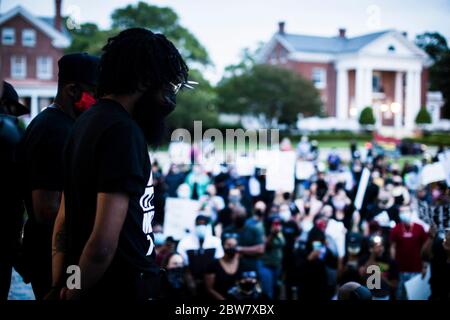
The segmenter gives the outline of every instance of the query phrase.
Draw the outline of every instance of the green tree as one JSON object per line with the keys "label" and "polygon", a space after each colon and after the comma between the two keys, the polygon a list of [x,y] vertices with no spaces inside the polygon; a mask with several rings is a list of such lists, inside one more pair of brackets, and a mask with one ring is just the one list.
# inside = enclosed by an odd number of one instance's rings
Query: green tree
{"label": "green tree", "polygon": [[427,124],[431,124],[432,123],[432,119],[430,114],[424,105],[419,111],[417,115],[415,120],[416,124],[421,125]]}
{"label": "green tree", "polygon": [[299,114],[301,113],[306,116],[319,114],[322,105],[319,94],[312,82],[289,70],[269,65],[254,65],[248,68],[243,68],[241,72],[235,73],[229,77],[222,79],[217,88],[218,98],[218,108],[220,112],[244,115],[252,115],[258,117],[264,126],[268,128],[278,124],[283,124],[293,127],[296,123]]}
{"label": "green tree", "polygon": [[96,24],[88,22],[80,25],[79,28],[72,29],[70,32],[72,37],[72,41],[70,46],[66,48],[65,53],[86,52],[99,56],[102,52],[102,48],[106,43],[107,39],[117,33],[117,30],[100,30]]}
{"label": "green tree", "polygon": [[442,116],[445,118],[450,118],[450,49],[445,38],[438,33],[434,32],[434,33],[427,32],[416,37],[416,44],[424,50],[430,57],[433,61],[433,65],[429,69],[429,89],[435,91],[439,91],[442,93],[444,100],[444,104],[442,112]]}
{"label": "green tree", "polygon": [[359,118],[359,124],[364,127],[366,127],[374,125],[376,122],[376,120],[374,116],[372,107],[370,106],[366,106],[361,112]]}
{"label": "green tree", "polygon": [[130,4],[122,8],[117,9],[111,14],[112,22],[112,28],[120,30],[135,27],[140,27],[147,28],[155,32],[162,33],[170,39],[180,51],[183,57],[189,62],[195,62],[206,65],[211,63],[208,53],[195,36],[191,32],[181,25],[177,13],[168,7],[158,7],[141,1],[134,5]]}
{"label": "green tree", "polygon": [[108,38],[127,28],[138,27],[147,28],[155,32],[162,33],[170,39],[180,51],[182,55],[188,63],[196,63],[202,65],[209,65],[211,62],[208,53],[195,36],[187,29],[181,25],[177,13],[168,7],[160,7],[148,4],[144,2],[139,2],[134,5],[130,5],[114,10],[111,15],[112,23],[112,28],[108,30],[100,30],[96,24],[91,22],[82,24],[76,29],[70,30],[72,37],[72,43],[70,47],[66,49],[66,53],[85,51],[92,54],[99,55]]}

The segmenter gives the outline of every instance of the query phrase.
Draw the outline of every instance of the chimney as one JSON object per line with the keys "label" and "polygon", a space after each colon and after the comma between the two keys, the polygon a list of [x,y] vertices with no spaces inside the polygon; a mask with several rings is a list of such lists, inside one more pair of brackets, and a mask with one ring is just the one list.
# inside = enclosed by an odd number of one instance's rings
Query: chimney
{"label": "chimney", "polygon": [[62,23],[61,10],[61,6],[62,0],[55,0],[55,9],[54,26],[56,30],[62,31]]}
{"label": "chimney", "polygon": [[339,37],[341,38],[345,38],[346,36],[346,29],[344,28],[339,28]]}
{"label": "chimney", "polygon": [[282,21],[278,23],[279,28],[278,33],[282,35],[286,34],[285,33],[285,23],[286,22]]}

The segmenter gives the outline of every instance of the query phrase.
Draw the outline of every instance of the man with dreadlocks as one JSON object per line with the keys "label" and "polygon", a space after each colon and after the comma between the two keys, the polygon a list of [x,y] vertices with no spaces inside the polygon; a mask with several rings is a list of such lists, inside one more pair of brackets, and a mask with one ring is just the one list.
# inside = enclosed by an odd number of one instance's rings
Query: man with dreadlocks
{"label": "man with dreadlocks", "polygon": [[174,45],[163,36],[142,28],[131,28],[109,39],[104,47],[101,59],[98,91],[100,98],[98,102],[81,116],[75,124],[65,150],[64,199],[56,221],[53,236],[53,286],[62,288],[60,296],[64,299],[146,300],[156,297],[160,270],[155,263],[154,241],[151,225],[154,213],[153,190],[148,144],[156,144],[163,133],[162,126],[165,117],[174,110],[176,103],[176,94],[180,88],[187,85],[188,68]]}

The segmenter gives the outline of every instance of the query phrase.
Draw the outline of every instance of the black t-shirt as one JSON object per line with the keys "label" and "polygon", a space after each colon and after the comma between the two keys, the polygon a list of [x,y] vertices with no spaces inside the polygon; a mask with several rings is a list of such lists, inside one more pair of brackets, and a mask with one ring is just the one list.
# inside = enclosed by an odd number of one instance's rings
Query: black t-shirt
{"label": "black t-shirt", "polygon": [[117,250],[109,269],[108,275],[124,274],[128,272],[145,272],[154,273],[159,270],[155,262],[154,242],[151,223],[154,215],[154,188],[152,182],[149,154],[143,132],[127,111],[117,102],[103,98],[82,115],[76,123],[67,144],[64,155],[65,166],[64,173],[64,181],[66,225],[68,244],[68,264],[78,264],[83,249],[91,233],[94,223],[96,212],[96,201],[98,193],[124,193],[130,196],[128,211],[120,235]]}
{"label": "black t-shirt", "polygon": [[450,262],[448,262],[447,254],[444,249],[443,244],[443,240],[439,238],[436,238],[433,244],[432,250],[433,252],[433,258],[430,265],[431,267],[431,275],[430,279],[431,295],[430,300],[439,300],[446,301],[450,300]]}
{"label": "black t-shirt", "polygon": [[38,266],[42,266],[42,270],[46,270],[47,277],[51,277],[51,244],[53,224],[38,224],[33,210],[32,201],[32,191],[39,189],[51,191],[63,191],[63,152],[64,146],[73,126],[74,120],[59,108],[50,106],[35,117],[28,126],[25,132],[18,149],[18,163],[21,170],[22,190],[22,194],[28,214],[28,219],[25,227],[24,236],[24,245],[27,258],[30,259],[29,263],[33,266],[32,270],[36,271],[36,277],[42,277],[42,274]]}
{"label": "black t-shirt", "polygon": [[230,289],[235,286],[240,277],[241,272],[241,268],[238,266],[237,270],[234,274],[230,274],[225,271],[222,266],[219,259],[215,259],[215,260],[207,266],[206,274],[214,274],[215,278],[214,289],[218,292],[225,297]]}
{"label": "black t-shirt", "polygon": [[0,224],[0,249],[3,254],[2,257],[11,257],[19,243],[22,220],[23,208],[19,190],[20,184],[20,180],[18,176],[18,169],[16,165],[16,151],[22,135],[23,131],[19,126],[17,118],[8,115],[0,114],[0,205],[0,209],[2,221]]}

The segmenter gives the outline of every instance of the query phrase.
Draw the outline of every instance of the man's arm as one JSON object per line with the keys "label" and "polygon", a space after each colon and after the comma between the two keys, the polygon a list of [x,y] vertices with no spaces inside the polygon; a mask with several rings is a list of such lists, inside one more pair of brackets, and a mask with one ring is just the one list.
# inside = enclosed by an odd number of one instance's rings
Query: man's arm
{"label": "man's arm", "polygon": [[121,230],[128,210],[129,198],[128,194],[118,193],[98,193],[97,198],[97,210],[93,230],[83,250],[79,261],[79,265],[81,272],[81,290],[69,290],[66,296],[67,299],[77,299],[82,292],[90,288],[97,283],[109,266],[115,254],[117,247]]}
{"label": "man's arm", "polygon": [[246,246],[239,246],[238,248],[238,252],[246,255],[250,255],[252,256],[264,254],[265,249],[265,245],[263,244],[256,244],[258,245]]}
{"label": "man's arm", "polygon": [[62,194],[58,213],[55,222],[53,230],[52,241],[52,288],[49,292],[44,299],[47,300],[56,300],[60,298],[60,291],[63,286],[64,263],[66,244],[65,221],[65,213],[64,194]]}
{"label": "man's arm", "polygon": [[37,189],[32,191],[32,201],[33,211],[36,219],[38,223],[45,224],[52,224],[56,217],[57,216],[61,201],[61,191],[52,191],[41,189]]}

